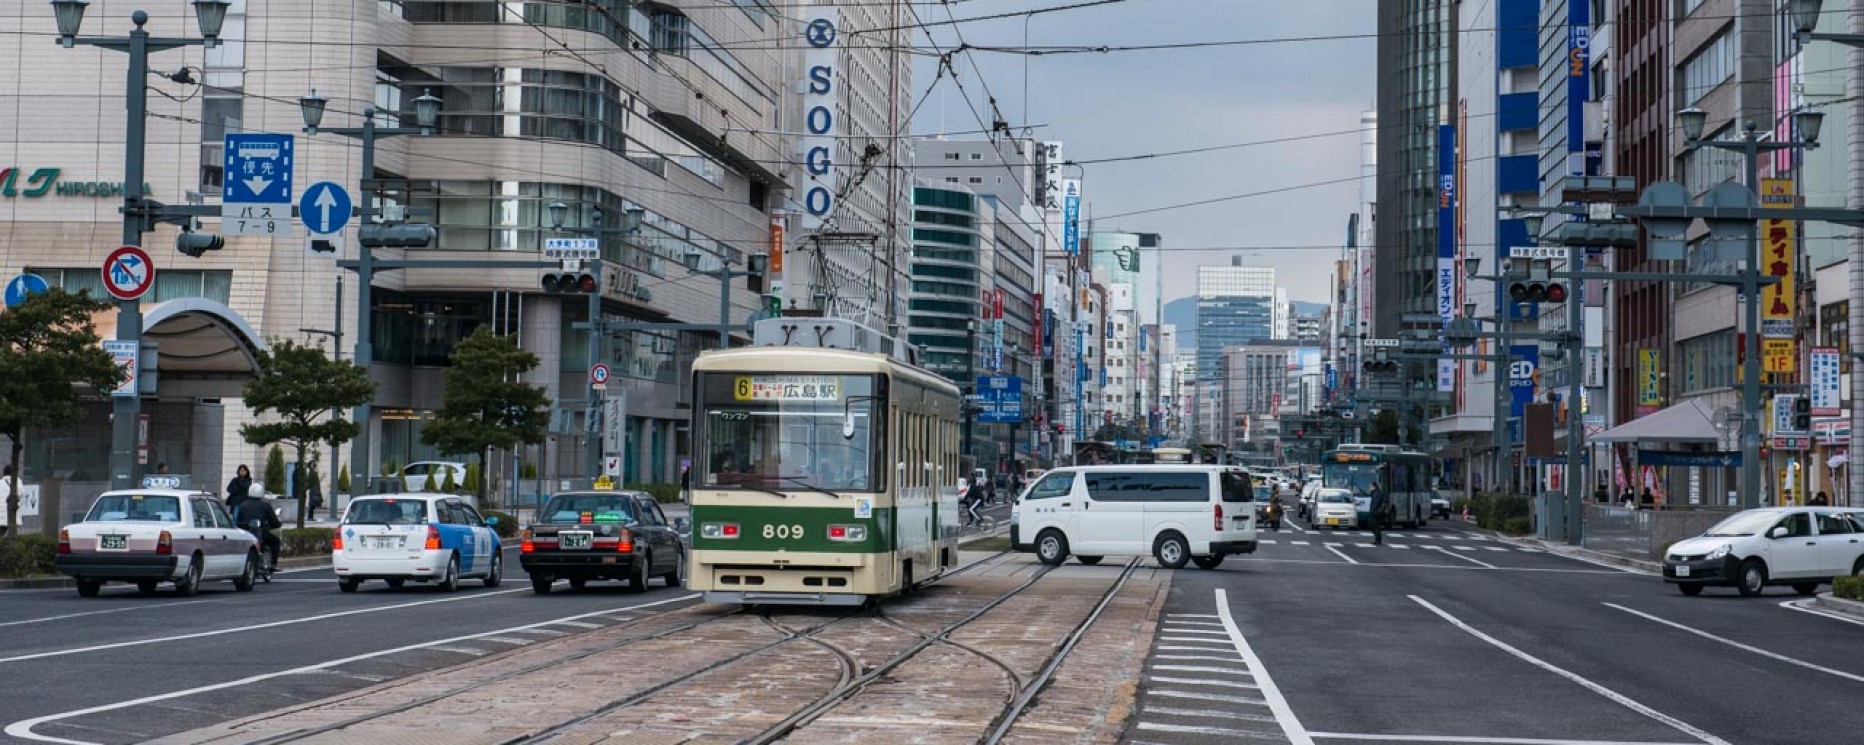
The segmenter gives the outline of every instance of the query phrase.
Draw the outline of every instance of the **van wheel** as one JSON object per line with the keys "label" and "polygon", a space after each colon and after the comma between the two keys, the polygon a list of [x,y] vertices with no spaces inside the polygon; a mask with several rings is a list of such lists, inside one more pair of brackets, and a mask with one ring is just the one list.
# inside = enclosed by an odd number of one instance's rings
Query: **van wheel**
{"label": "van wheel", "polygon": [[1190,558],[1190,554],[1187,542],[1181,535],[1175,532],[1169,532],[1162,535],[1156,540],[1154,548],[1154,557],[1162,567],[1173,569],[1178,569],[1183,567]]}
{"label": "van wheel", "polygon": [[1693,597],[1701,595],[1705,585],[1692,583],[1690,584],[1678,584],[1677,586],[1680,592],[1685,596]]}
{"label": "van wheel", "polygon": [[1076,556],[1075,558],[1082,564],[1091,566],[1100,563],[1104,557],[1100,556]]}
{"label": "van wheel", "polygon": [[1217,568],[1222,562],[1225,556],[1218,554],[1217,555],[1201,556],[1196,556],[1192,557],[1192,562],[1199,568],[1208,570]]}
{"label": "van wheel", "polygon": [[104,583],[102,580],[89,579],[80,577],[76,579],[76,587],[80,597],[89,598],[93,598],[98,596]]}
{"label": "van wheel", "polygon": [[456,592],[460,587],[459,558],[455,555],[450,557],[443,576],[438,583],[438,589],[443,592]]}
{"label": "van wheel", "polygon": [[1806,596],[1815,595],[1820,584],[1816,582],[1801,582],[1792,584],[1792,587],[1799,595]]}
{"label": "van wheel", "polygon": [[339,579],[339,590],[344,593],[354,593],[358,591],[361,581],[356,579]]}
{"label": "van wheel", "polygon": [[1760,595],[1764,588],[1767,577],[1767,572],[1764,564],[1756,559],[1748,559],[1739,566],[1737,588],[1742,596],[1751,597]]}
{"label": "van wheel", "polygon": [[1052,566],[1057,566],[1063,563],[1069,555],[1067,542],[1064,536],[1057,531],[1050,529],[1039,534],[1037,538],[1037,556],[1041,563]]}

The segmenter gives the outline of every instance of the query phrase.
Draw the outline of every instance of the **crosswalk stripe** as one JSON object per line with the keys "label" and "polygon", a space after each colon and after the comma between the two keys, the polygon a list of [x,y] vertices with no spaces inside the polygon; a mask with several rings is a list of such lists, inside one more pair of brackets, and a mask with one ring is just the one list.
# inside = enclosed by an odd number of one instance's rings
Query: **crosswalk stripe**
{"label": "crosswalk stripe", "polygon": [[1260,739],[1266,737],[1277,737],[1281,733],[1242,730],[1217,727],[1174,725],[1141,721],[1136,726],[1142,730],[1189,734],[1199,734],[1238,738]]}
{"label": "crosswalk stripe", "polygon": [[1218,619],[1219,615],[1213,614],[1185,613],[1168,613],[1166,617],[1175,618],[1189,618],[1212,619]]}
{"label": "crosswalk stripe", "polygon": [[1462,545],[1453,546],[1455,549],[1461,551],[1475,551],[1477,547]]}
{"label": "crosswalk stripe", "polygon": [[1278,540],[1272,539],[1262,539],[1258,541],[1261,544],[1276,544]]}
{"label": "crosswalk stripe", "polygon": [[1160,697],[1179,698],[1203,701],[1211,701],[1235,704],[1244,704],[1268,707],[1266,700],[1259,698],[1170,690],[1154,690],[1144,692],[1148,697]]}
{"label": "crosswalk stripe", "polygon": [[1178,634],[1207,634],[1216,635],[1228,639],[1227,631],[1220,630],[1192,629],[1174,628],[1172,629],[1167,629],[1165,633]]}
{"label": "crosswalk stripe", "polygon": [[1492,551],[1505,552],[1509,550],[1504,547],[1490,546],[1486,546],[1482,548]]}
{"label": "crosswalk stripe", "polygon": [[1408,549],[1412,546],[1402,544],[1391,544],[1391,548],[1398,549]]}
{"label": "crosswalk stripe", "polygon": [[1310,542],[1302,540],[1303,541],[1291,541],[1291,545],[1301,545],[1303,546],[1310,545]]}
{"label": "crosswalk stripe", "polygon": [[1163,623],[1169,626],[1194,626],[1223,628],[1219,622],[1202,621],[1166,620]]}
{"label": "crosswalk stripe", "polygon": [[1180,684],[1259,690],[1259,686],[1253,684],[1227,681],[1204,680],[1181,678],[1175,678],[1156,676],[1148,676],[1148,680],[1158,683]]}
{"label": "crosswalk stripe", "polygon": [[1185,717],[1228,719],[1265,723],[1275,723],[1275,719],[1271,716],[1258,715],[1202,709],[1182,709],[1170,707],[1146,706],[1143,712],[1150,714]]}
{"label": "crosswalk stripe", "polygon": [[1252,675],[1248,668],[1230,668],[1210,666],[1184,665],[1155,665],[1154,670],[1168,670],[1178,672],[1196,672],[1221,673],[1243,675]]}
{"label": "crosswalk stripe", "polygon": [[1236,662],[1242,661],[1236,657],[1226,657],[1206,655],[1155,655],[1153,659],[1164,660],[1195,661]]}

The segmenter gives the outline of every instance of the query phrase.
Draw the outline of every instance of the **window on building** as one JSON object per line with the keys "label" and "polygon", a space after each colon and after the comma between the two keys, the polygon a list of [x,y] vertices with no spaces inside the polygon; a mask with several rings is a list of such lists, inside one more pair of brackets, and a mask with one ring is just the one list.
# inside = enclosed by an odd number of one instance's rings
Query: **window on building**
{"label": "window on building", "polygon": [[950,153],[944,153],[944,159],[951,161],[956,161],[960,160],[961,154],[954,152]]}
{"label": "window on building", "polygon": [[1683,377],[1681,390],[1684,395],[1712,389],[1732,387],[1736,382],[1737,352],[1735,348],[1736,337],[1733,330],[1725,330],[1681,341],[1678,345]]}
{"label": "window on building", "polygon": [[[231,270],[179,270],[169,269],[157,273],[154,286],[143,298],[142,303],[148,305],[176,299],[197,297],[207,299],[225,305],[230,304]],[[102,285],[102,277],[95,267],[87,268],[27,268],[27,272],[39,275],[49,284],[74,294],[88,293],[93,298],[111,300]]]}
{"label": "window on building", "polygon": [[945,177],[945,182],[947,183],[956,184],[960,183],[960,178],[954,176],[952,177]]}
{"label": "window on building", "polygon": [[1738,62],[1734,34],[1725,31],[1703,46],[1698,52],[1683,63],[1681,79],[1677,97],[1680,108],[1693,105],[1720,85],[1734,76]]}
{"label": "window on building", "polygon": [[984,158],[983,154],[979,153],[970,153],[970,160],[975,161],[980,161]]}
{"label": "window on building", "polygon": [[982,184],[985,180],[981,177],[974,177],[968,177],[968,182],[971,184]]}

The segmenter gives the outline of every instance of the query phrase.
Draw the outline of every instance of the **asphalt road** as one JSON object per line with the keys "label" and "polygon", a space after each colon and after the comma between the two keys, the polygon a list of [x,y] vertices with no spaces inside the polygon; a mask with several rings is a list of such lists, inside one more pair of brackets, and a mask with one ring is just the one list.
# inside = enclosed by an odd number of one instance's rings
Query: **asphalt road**
{"label": "asphalt road", "polygon": [[196,598],[177,598],[165,590],[146,597],[123,585],[108,585],[102,598],[82,599],[72,590],[0,591],[0,678],[7,681],[8,694],[0,697],[0,742],[131,743],[372,685],[388,679],[450,665],[695,600],[692,594],[654,584],[647,594],[633,595],[621,583],[592,583],[585,593],[569,593],[565,582],[551,596],[534,596],[513,547],[507,548],[505,582],[495,590],[468,579],[458,593],[442,593],[430,585],[411,584],[399,591],[371,582],[356,594],[341,594],[328,568],[287,572],[250,593],[234,593],[229,583],[208,583]]}
{"label": "asphalt road", "polygon": [[1368,535],[1316,533],[1292,518],[1289,530],[1265,534],[1265,545],[1250,558],[1232,557],[1215,571],[1178,571],[1151,656],[1129,742],[1171,744],[1278,742],[1345,744],[1406,742],[1577,745],[1604,743],[1789,743],[1801,745],[1864,743],[1864,720],[1855,713],[1864,688],[1864,629],[1856,623],[1793,609],[1802,599],[1785,588],[1751,599],[1712,589],[1702,597],[1686,598],[1654,576],[1588,563],[1475,535],[1457,523],[1436,520],[1427,529],[1390,531],[1380,547]]}

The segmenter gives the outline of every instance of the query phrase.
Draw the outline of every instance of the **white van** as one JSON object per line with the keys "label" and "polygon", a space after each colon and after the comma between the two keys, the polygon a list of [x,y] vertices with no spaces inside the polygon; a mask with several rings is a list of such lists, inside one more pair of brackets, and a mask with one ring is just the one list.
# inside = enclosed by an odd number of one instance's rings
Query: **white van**
{"label": "white van", "polygon": [[1256,507],[1248,474],[1239,468],[1211,465],[1127,465],[1071,467],[1052,470],[1024,491],[1012,509],[1010,531],[1012,549],[1035,553],[1044,564],[1058,565],[1072,553],[1084,564],[1096,564],[1106,555],[1151,555],[1164,567],[1176,569],[1191,561],[1205,570],[1217,567],[1225,555],[1251,553],[1257,548]]}

